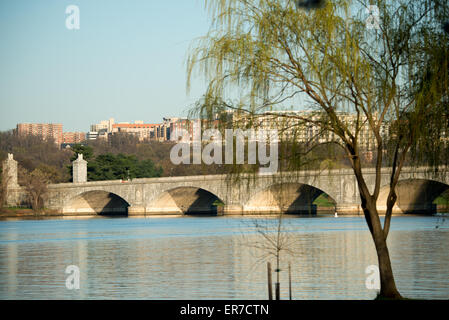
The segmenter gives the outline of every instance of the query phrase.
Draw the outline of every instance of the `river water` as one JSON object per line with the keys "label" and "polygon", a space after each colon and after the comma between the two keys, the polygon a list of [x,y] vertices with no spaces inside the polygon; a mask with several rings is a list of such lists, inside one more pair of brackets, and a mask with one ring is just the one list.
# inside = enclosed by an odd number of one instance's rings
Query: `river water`
{"label": "river water", "polygon": [[[278,238],[271,230],[277,226],[278,221],[272,218],[234,217],[154,217],[150,218],[109,218],[29,220],[14,220],[0,221],[0,299],[267,299],[267,261],[271,261],[273,270],[275,261],[269,254],[273,247],[269,242]],[[370,274],[365,272],[368,266],[377,264],[375,249],[364,219],[360,217],[319,217],[307,218],[291,217],[283,220],[280,236],[286,250],[281,252],[280,278],[282,299],[288,299],[288,261],[291,265],[293,299],[373,299],[376,295],[376,289],[368,289],[365,283]],[[406,298],[449,299],[449,218],[416,216],[404,217],[393,217],[388,243],[398,289]],[[78,266],[80,273],[80,288],[71,290],[66,287],[66,279],[71,275],[64,272],[69,265]]]}

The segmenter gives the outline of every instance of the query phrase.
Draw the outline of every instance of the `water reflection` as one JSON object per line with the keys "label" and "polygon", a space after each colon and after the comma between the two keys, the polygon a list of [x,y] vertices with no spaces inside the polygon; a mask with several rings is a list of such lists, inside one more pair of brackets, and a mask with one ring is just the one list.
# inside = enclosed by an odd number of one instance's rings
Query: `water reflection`
{"label": "water reflection", "polygon": [[[251,218],[199,217],[184,218],[110,219],[0,221],[0,299],[267,299],[266,260],[260,261],[260,252],[247,244],[261,239],[254,231]],[[373,299],[377,292],[365,288],[365,267],[377,263],[374,246],[362,217],[346,218],[288,218],[288,229],[294,255],[284,256],[281,271],[281,297],[288,298],[288,285],[287,262],[292,262],[293,299]],[[435,228],[436,217],[394,217],[388,241],[398,288],[404,296],[411,298],[449,299],[449,252],[446,247],[449,239],[449,227],[445,225]],[[67,290],[65,268],[72,264],[80,267],[80,290]]]}

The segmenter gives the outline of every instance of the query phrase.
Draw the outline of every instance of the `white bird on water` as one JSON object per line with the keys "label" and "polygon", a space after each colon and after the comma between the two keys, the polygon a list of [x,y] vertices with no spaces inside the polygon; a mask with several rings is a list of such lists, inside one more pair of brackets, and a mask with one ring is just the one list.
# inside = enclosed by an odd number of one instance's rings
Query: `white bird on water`
{"label": "white bird on water", "polygon": [[338,216],[337,211],[335,211],[334,216],[336,219]]}

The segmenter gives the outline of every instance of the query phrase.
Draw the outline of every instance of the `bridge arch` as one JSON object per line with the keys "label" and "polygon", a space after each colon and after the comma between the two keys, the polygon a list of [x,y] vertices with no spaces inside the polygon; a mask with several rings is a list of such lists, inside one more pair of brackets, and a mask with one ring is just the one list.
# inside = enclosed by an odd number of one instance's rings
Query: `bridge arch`
{"label": "bridge arch", "polygon": [[71,197],[65,202],[62,210],[63,214],[70,215],[127,215],[130,203],[120,196],[115,193],[103,190],[92,190],[88,191],[85,191]]}
{"label": "bridge arch", "polygon": [[[449,190],[449,185],[439,181],[422,178],[409,178],[400,180],[399,180],[396,188],[397,200],[393,210],[394,213],[435,213],[437,208],[433,202],[437,198],[445,191]],[[386,203],[389,191],[389,185],[387,184],[382,187],[380,191],[377,203],[377,206],[379,213],[386,213]]]}
{"label": "bridge arch", "polygon": [[148,213],[171,214],[184,214],[188,215],[207,214],[216,215],[220,213],[224,203],[223,199],[219,198],[215,193],[201,187],[191,186],[180,186],[164,190],[158,194],[156,198],[147,206],[146,211]]}
{"label": "bridge arch", "polygon": [[318,206],[314,202],[319,197],[329,201],[330,206],[325,209],[326,212],[335,212],[336,200],[321,189],[310,185],[297,182],[290,182],[288,183],[276,183],[264,188],[260,188],[250,195],[248,200],[244,205],[242,210],[246,213],[275,213],[284,212],[294,214],[316,214]]}

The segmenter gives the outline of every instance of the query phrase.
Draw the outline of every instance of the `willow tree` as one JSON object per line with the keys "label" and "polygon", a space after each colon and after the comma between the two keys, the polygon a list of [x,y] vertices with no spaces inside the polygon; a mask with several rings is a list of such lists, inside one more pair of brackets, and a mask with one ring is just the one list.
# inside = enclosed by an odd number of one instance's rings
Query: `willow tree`
{"label": "willow tree", "polygon": [[[341,147],[349,160],[358,185],[363,213],[377,252],[381,284],[380,296],[400,298],[394,279],[387,243],[392,211],[397,196],[395,190],[402,167],[413,150],[431,150],[424,137],[429,133],[438,138],[446,127],[443,107],[447,101],[448,83],[448,39],[439,23],[448,14],[446,1],[382,1],[358,2],[343,0],[329,1],[321,8],[313,10],[300,10],[290,0],[209,0],[205,4],[213,18],[211,28],[207,34],[194,43],[188,59],[188,83],[197,72],[205,76],[209,82],[201,112],[212,115],[223,105],[255,117],[261,113],[291,105],[315,111],[321,115],[312,119],[298,114],[285,114],[281,116],[294,118],[299,125],[309,123],[331,133],[336,137],[332,142]],[[362,170],[365,164],[362,160],[360,143],[362,129],[367,125],[374,138],[373,154],[375,166],[374,188],[369,187]],[[391,174],[384,224],[380,221],[377,203],[381,187],[381,174],[385,170]],[[385,155],[387,142],[382,131],[389,128],[388,145],[394,145],[393,153]],[[370,17],[366,14],[369,5],[376,5],[375,16]],[[215,104],[217,97],[223,101],[238,99],[238,103]],[[341,117],[342,112],[353,114],[353,122]],[[422,118],[427,120],[426,126],[422,126]],[[387,163],[389,169],[382,167]]]}

